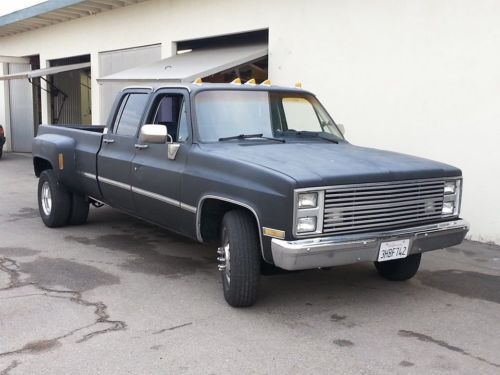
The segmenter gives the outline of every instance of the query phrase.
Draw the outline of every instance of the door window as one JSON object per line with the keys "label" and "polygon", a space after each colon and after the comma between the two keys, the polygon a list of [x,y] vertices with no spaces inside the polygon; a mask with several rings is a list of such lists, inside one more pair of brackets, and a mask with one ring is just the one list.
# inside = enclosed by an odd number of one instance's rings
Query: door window
{"label": "door window", "polygon": [[154,113],[153,119],[153,123],[167,126],[167,133],[171,136],[173,141],[177,141],[182,142],[186,140],[188,136],[187,124],[187,119],[184,102],[184,96],[180,94],[170,94],[172,95],[163,96],[157,99],[156,103],[153,107],[152,113]]}
{"label": "door window", "polygon": [[128,94],[128,97],[124,98],[120,107],[121,113],[119,112],[119,118],[115,124],[115,134],[126,136],[135,136],[148,98],[147,94],[138,93]]}

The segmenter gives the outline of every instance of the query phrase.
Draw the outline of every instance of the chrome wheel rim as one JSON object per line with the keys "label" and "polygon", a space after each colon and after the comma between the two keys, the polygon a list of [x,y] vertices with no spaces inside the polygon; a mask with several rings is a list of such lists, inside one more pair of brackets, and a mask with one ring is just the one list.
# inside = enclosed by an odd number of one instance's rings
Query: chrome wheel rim
{"label": "chrome wheel rim", "polygon": [[228,284],[230,281],[230,275],[231,271],[230,260],[230,244],[226,234],[224,237],[223,246],[219,247],[218,250],[218,259],[217,257],[219,271],[223,272],[225,278]]}
{"label": "chrome wheel rim", "polygon": [[50,187],[48,182],[46,181],[45,181],[42,186],[41,191],[41,202],[43,211],[46,216],[50,216],[52,205],[52,200]]}

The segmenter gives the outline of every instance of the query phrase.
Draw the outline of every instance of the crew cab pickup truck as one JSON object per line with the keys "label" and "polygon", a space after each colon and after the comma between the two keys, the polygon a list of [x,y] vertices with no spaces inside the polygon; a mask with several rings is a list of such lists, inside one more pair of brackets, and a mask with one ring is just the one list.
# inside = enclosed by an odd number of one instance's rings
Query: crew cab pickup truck
{"label": "crew cab pickup truck", "polygon": [[49,228],[86,222],[90,203],[96,206],[105,204],[198,241],[218,245],[217,256],[225,300],[232,306],[250,306],[256,301],[259,279],[264,269],[298,270],[330,267],[360,262],[373,262],[381,276],[390,280],[408,280],[418,271],[422,253],[455,245],[462,242],[468,230],[468,223],[459,217],[462,187],[461,171],[454,167],[426,159],[352,145],[344,138],[343,133],[313,94],[302,89],[249,84],[208,84],[202,83],[126,89],[117,96],[106,126],[41,126],[33,144],[34,172],[39,177],[38,199],[41,218]]}

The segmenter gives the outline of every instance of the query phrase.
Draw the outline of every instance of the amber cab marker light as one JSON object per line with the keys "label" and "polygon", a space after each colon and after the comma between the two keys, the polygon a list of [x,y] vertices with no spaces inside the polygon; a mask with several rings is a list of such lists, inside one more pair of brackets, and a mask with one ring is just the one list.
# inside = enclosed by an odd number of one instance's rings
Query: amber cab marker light
{"label": "amber cab marker light", "polygon": [[244,83],[247,85],[254,85],[256,84],[256,80],[253,78],[252,78],[246,82]]}
{"label": "amber cab marker light", "polygon": [[301,89],[302,87],[302,83],[300,82],[298,82],[295,84],[295,88]]}
{"label": "amber cab marker light", "polygon": [[241,79],[239,78],[235,78],[232,82],[231,80],[231,84],[240,85],[241,85]]}
{"label": "amber cab marker light", "polygon": [[271,85],[271,81],[268,79],[264,80],[260,85],[269,86]]}
{"label": "amber cab marker light", "polygon": [[193,82],[193,84],[200,85],[203,83],[202,79],[203,78],[200,77],[196,78]]}

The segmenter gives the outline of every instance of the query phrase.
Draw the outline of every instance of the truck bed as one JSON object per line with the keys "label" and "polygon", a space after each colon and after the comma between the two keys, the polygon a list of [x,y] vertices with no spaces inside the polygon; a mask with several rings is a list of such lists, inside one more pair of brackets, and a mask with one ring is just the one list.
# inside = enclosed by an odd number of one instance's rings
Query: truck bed
{"label": "truck bed", "polygon": [[[85,126],[68,124],[70,125],[41,125],[38,130],[38,135],[33,144],[33,158],[40,157],[47,159],[47,155],[51,155],[54,169],[59,169],[60,179],[64,184],[71,188],[99,199],[101,195],[97,181],[97,155],[100,149],[105,126]],[[58,154],[63,154],[64,164],[61,169],[58,158]],[[57,150],[52,148],[57,147]]]}

